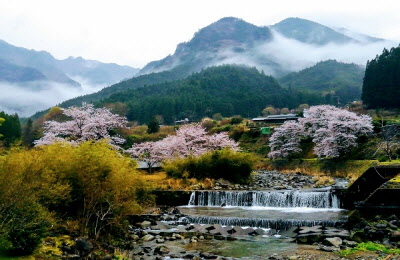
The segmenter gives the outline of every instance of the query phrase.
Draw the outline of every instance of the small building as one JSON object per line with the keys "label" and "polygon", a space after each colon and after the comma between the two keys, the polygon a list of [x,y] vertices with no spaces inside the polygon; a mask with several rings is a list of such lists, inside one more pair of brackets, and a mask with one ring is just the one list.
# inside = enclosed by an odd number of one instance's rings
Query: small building
{"label": "small building", "polygon": [[252,121],[258,124],[282,124],[286,121],[291,120],[297,120],[299,117],[295,114],[282,114],[280,115],[270,115],[266,117],[263,117],[253,118]]}
{"label": "small building", "polygon": [[191,121],[187,118],[186,118],[182,120],[178,120],[174,122],[176,123],[174,124],[179,125],[189,124],[190,122]]}

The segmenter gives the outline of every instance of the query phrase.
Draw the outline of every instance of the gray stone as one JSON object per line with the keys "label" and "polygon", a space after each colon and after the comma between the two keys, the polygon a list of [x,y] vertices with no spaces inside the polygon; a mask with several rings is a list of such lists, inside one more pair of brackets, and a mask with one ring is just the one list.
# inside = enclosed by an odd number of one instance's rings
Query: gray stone
{"label": "gray stone", "polygon": [[324,242],[329,246],[333,246],[338,247],[343,243],[342,239],[338,237],[333,237],[331,238],[325,238]]}
{"label": "gray stone", "polygon": [[153,240],[156,238],[152,235],[148,234],[146,235],[141,238],[141,241],[148,242]]}
{"label": "gray stone", "polygon": [[151,226],[151,222],[149,221],[144,221],[139,225],[143,228],[147,228]]}

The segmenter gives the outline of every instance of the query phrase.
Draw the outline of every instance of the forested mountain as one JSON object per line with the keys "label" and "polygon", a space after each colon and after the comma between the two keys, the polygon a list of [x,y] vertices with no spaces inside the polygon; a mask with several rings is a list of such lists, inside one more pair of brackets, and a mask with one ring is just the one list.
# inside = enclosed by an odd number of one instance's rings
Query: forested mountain
{"label": "forested mountain", "polygon": [[368,62],[366,68],[362,91],[362,101],[369,108],[384,108],[389,109],[400,108],[400,46],[390,50],[384,49],[382,54]]}
{"label": "forested mountain", "polygon": [[124,104],[125,109],[119,109],[119,112],[124,111],[129,120],[142,122],[146,122],[155,115],[161,115],[167,125],[175,120],[185,118],[197,120],[207,116],[211,116],[216,113],[220,113],[224,116],[241,115],[247,117],[258,116],[266,105],[272,105],[276,107],[295,107],[303,103],[314,104],[320,101],[317,96],[298,92],[291,92],[282,88],[273,77],[262,74],[255,68],[227,65],[208,68],[185,79],[153,85],[148,87],[131,90],[114,94],[99,103],[99,105]]}
{"label": "forested mountain", "polygon": [[[150,62],[138,73],[143,74],[168,70],[172,69],[180,65],[184,65],[186,69],[186,76],[193,72],[197,72],[204,68],[215,65],[222,64],[242,63],[248,65],[258,64],[258,67],[267,66],[271,68],[272,74],[278,74],[283,72],[279,64],[260,56],[255,49],[258,45],[272,41],[272,36],[270,30],[266,27],[258,27],[252,24],[245,22],[244,20],[232,17],[223,18],[212,24],[198,31],[189,42],[180,43],[177,47],[175,53],[166,57],[162,60]],[[235,57],[243,57],[242,61]]]}
{"label": "forested mountain", "polygon": [[[24,48],[14,46],[0,39],[0,58],[7,63],[2,65],[3,69],[0,73],[0,78],[7,78],[2,72],[14,70],[18,67],[31,68],[30,75],[35,70],[44,75],[47,80],[79,87],[80,83],[70,77],[79,77],[79,80],[83,79],[94,84],[102,84],[107,85],[119,82],[124,79],[130,78],[136,75],[139,70],[128,66],[122,66],[115,64],[109,64],[91,60],[86,60],[82,58],[70,58],[63,60],[57,60],[49,52],[31,50]],[[25,81],[30,78],[25,74],[16,73],[10,82]],[[32,81],[36,80],[37,76],[33,76]],[[16,76],[21,75],[21,80]]]}
{"label": "forested mountain", "polygon": [[[284,49],[295,47],[287,44],[286,39],[293,40],[299,44],[301,48],[307,47],[309,51],[314,49],[320,56],[322,52],[327,52],[327,49],[316,49],[322,46],[328,46],[332,44],[339,46],[344,46],[348,44],[358,44],[364,46],[378,42],[385,43],[385,40],[351,32],[343,28],[335,30],[329,27],[308,20],[297,18],[288,18],[274,25],[267,27],[259,27],[237,18],[226,17],[198,31],[189,42],[185,42],[178,45],[174,54],[157,61],[150,62],[141,70],[139,74],[169,70],[180,65],[185,65],[187,74],[199,71],[203,68],[215,65],[228,64],[244,64],[250,66],[254,66],[270,75],[279,76],[296,71],[287,64],[291,63],[285,55],[279,55],[291,50]],[[294,57],[289,57],[294,60],[299,57],[304,60],[309,60],[312,65],[316,63],[311,56],[307,57],[306,53],[298,52],[293,52]],[[333,58],[330,54],[326,53],[326,57]]]}
{"label": "forested mountain", "polygon": [[359,65],[342,63],[335,60],[329,60],[327,61],[320,62],[311,67],[298,72],[291,73],[286,76],[279,79],[279,82],[285,87],[295,90],[307,90],[316,93],[324,97],[327,104],[337,104],[339,101],[342,105],[355,100],[360,100],[362,84],[365,68]]}

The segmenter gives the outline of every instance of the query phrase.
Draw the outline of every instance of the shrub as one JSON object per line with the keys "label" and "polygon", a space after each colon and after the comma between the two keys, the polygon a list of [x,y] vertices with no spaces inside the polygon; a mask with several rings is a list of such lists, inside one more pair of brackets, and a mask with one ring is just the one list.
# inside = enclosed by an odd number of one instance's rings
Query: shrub
{"label": "shrub", "polygon": [[176,178],[193,178],[200,179],[211,178],[215,179],[222,178],[237,183],[242,183],[247,181],[255,163],[254,157],[247,153],[237,152],[227,149],[209,152],[198,157],[190,157],[167,162],[164,169],[168,176]]}

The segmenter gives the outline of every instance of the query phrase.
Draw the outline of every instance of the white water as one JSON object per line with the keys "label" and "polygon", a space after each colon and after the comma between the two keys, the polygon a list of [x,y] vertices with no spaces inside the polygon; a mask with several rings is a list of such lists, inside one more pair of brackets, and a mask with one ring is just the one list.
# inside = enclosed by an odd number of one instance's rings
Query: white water
{"label": "white water", "polygon": [[340,209],[340,202],[337,196],[328,191],[323,191],[267,191],[198,191],[191,194],[188,206],[204,206],[211,207],[215,206],[240,207],[244,207],[256,210],[259,209],[270,209],[279,208],[276,210],[285,210],[289,211],[295,208],[298,211],[308,211],[315,209]]}

